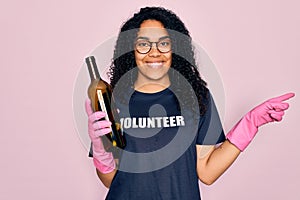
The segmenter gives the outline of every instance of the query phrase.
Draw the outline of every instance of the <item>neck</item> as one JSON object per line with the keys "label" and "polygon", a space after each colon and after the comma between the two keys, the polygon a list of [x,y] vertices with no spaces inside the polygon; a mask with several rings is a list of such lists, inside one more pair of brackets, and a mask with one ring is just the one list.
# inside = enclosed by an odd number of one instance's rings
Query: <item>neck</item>
{"label": "neck", "polygon": [[169,77],[168,79],[164,79],[163,81],[152,80],[144,81],[139,81],[141,80],[137,79],[134,85],[134,89],[140,92],[149,93],[153,93],[161,91],[169,87],[170,86],[170,82]]}

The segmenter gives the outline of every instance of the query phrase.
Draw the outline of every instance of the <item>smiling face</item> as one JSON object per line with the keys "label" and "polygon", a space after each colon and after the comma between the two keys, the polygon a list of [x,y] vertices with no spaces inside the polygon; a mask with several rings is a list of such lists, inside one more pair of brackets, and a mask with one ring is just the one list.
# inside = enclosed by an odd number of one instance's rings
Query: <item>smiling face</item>
{"label": "smiling face", "polygon": [[[138,74],[137,79],[135,83],[135,89],[145,92],[154,92],[159,90],[164,89],[170,85],[170,79],[169,81],[168,71],[171,67],[172,55],[172,51],[167,51],[168,46],[166,45],[171,45],[171,41],[168,37],[169,35],[167,31],[164,27],[162,23],[156,20],[145,20],[140,26],[137,36],[135,47],[135,58],[138,69]],[[149,44],[151,48],[149,52],[142,50],[149,48]]]}

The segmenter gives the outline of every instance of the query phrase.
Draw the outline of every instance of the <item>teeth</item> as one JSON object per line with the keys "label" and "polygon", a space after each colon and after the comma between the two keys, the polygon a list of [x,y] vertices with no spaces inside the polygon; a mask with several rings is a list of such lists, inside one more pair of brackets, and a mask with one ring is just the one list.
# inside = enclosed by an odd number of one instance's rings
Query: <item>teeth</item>
{"label": "teeth", "polygon": [[162,66],[163,65],[162,62],[155,62],[151,63],[147,63],[148,66],[153,68],[157,68]]}

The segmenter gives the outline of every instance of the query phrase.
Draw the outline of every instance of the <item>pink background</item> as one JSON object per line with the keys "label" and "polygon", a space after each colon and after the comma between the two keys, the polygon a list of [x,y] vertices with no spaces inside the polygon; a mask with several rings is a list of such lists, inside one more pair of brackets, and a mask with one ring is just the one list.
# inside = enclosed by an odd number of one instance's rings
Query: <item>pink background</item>
{"label": "pink background", "polygon": [[[299,4],[297,0],[271,0],[183,1],[176,0],[154,1],[147,0],[107,1],[35,0],[21,1],[11,0],[0,3],[0,24],[1,28],[0,47],[1,101],[0,105],[1,117],[1,142],[0,199],[68,199],[77,200],[88,199],[95,200],[103,199],[107,191],[97,179],[91,160],[87,158],[87,153],[78,136],[73,117],[72,102],[74,83],[85,57],[99,44],[117,33],[122,23],[142,6],[149,5],[162,5],[176,12],[187,26],[196,42],[201,44],[215,64],[223,81],[225,93],[225,110],[224,127],[227,132],[240,117],[254,106],[268,98],[292,91],[299,95],[300,91],[299,67],[300,29]],[[283,122],[262,127],[259,134],[254,141],[227,172],[212,186],[201,185],[203,199],[207,200],[220,199],[243,200],[262,199],[299,199],[300,169],[298,117],[300,103],[297,96],[290,101],[291,108],[287,113]],[[209,84],[215,80],[207,80]]]}

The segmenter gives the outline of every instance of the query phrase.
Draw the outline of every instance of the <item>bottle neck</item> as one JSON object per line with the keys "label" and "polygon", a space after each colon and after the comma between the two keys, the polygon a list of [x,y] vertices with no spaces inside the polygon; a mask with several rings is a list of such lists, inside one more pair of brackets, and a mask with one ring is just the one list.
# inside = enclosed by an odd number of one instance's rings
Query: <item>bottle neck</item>
{"label": "bottle neck", "polygon": [[85,59],[86,61],[86,62],[88,69],[91,80],[92,81],[97,79],[101,80],[101,79],[96,63],[95,58],[94,56],[90,56]]}

